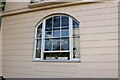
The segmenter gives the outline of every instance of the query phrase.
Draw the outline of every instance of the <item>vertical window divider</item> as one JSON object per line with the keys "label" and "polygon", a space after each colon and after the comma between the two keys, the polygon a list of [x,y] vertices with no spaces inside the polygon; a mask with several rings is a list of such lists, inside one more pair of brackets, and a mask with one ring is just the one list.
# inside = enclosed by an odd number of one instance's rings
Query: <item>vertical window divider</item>
{"label": "vertical window divider", "polygon": [[73,37],[72,39],[73,32],[73,28],[72,24],[73,22],[71,17],[69,17],[69,37],[70,35],[69,41],[70,47],[69,45],[70,55],[70,61],[74,60],[73,59]]}
{"label": "vertical window divider", "polygon": [[37,37],[36,38],[37,34],[37,26],[35,29],[35,35],[34,39],[35,37],[34,43],[35,41],[34,46],[34,51],[33,60],[37,59],[36,58],[36,49]]}
{"label": "vertical window divider", "polygon": [[44,41],[45,37],[45,27],[46,21],[44,19],[42,26],[42,37],[41,50],[41,62],[43,60],[44,52],[45,42],[44,44],[45,39]]}
{"label": "vertical window divider", "polygon": [[[52,41],[52,51],[53,51],[53,41],[55,40],[53,39],[53,32],[55,31],[53,30],[54,17],[52,17],[52,38],[51,41]],[[53,40],[53,41],[52,40]]]}
{"label": "vertical window divider", "polygon": [[61,28],[62,23],[61,25],[62,21],[62,17],[60,15],[60,52],[61,50],[61,39],[62,41],[61,36],[61,30],[62,26]]}

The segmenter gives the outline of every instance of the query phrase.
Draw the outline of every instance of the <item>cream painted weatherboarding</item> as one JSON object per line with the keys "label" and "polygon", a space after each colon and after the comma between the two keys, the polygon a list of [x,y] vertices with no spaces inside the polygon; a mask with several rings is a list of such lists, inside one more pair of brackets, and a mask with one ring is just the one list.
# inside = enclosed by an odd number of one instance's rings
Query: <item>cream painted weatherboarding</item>
{"label": "cream painted weatherboarding", "polygon": [[[15,2],[17,3],[7,3],[6,13],[5,11],[3,15],[2,36],[2,73],[4,77],[11,78],[118,78],[118,39],[119,41],[118,34],[118,2],[110,1],[112,2],[103,1],[105,2],[92,2],[88,3],[81,1],[76,2],[56,3],[36,3],[30,4],[29,2],[19,3]],[[66,62],[64,61],[60,62],[56,61],[58,62],[33,61],[33,58],[36,59],[35,56],[35,36],[36,30],[37,28],[41,23],[43,20],[43,30],[41,31],[44,31],[42,35],[45,35],[45,22],[48,17],[52,17],[49,15],[55,16],[51,14],[65,14],[70,15],[69,18],[73,18],[80,22],[80,28],[74,28],[73,31],[73,35],[79,35],[80,37],[81,38],[76,38],[71,41],[70,41],[73,46],[78,45],[76,50],[75,52],[80,55],[80,62],[75,63],[70,61]],[[51,58],[47,57],[46,59],[51,60]],[[45,41],[46,40],[42,40],[44,45]],[[52,55],[52,59],[56,60],[55,59]],[[60,56],[58,59],[61,60]],[[46,38],[44,36],[42,39]],[[72,25],[71,20],[70,23]],[[75,51],[71,51],[71,53],[73,52]],[[71,36],[69,37],[72,37],[72,33]],[[69,30],[72,31],[72,29]],[[41,56],[43,56],[42,53]],[[41,46],[44,47],[46,46]],[[46,51],[41,51],[44,52]],[[65,57],[64,60],[66,59]]]}

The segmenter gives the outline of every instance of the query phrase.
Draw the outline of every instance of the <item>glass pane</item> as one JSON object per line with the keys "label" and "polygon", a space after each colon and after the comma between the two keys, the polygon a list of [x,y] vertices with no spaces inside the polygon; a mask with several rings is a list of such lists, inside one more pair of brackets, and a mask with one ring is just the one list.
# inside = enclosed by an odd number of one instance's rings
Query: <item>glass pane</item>
{"label": "glass pane", "polygon": [[36,51],[36,58],[40,58],[41,56],[41,40],[37,40]]}
{"label": "glass pane", "polygon": [[69,26],[69,18],[66,16],[62,16],[62,27],[65,26]]}
{"label": "glass pane", "polygon": [[62,61],[60,60],[66,61],[64,60],[69,60],[69,57],[70,53],[69,52],[65,52],[59,53],[61,52],[56,52],[54,53],[44,53],[44,60],[59,60]]}
{"label": "glass pane", "polygon": [[42,29],[42,22],[38,27],[37,29]]}
{"label": "glass pane", "polygon": [[52,28],[52,17],[48,19],[46,21],[46,28]]}
{"label": "glass pane", "polygon": [[68,27],[65,27],[61,28],[61,30],[65,30],[70,28]]}
{"label": "glass pane", "polygon": [[73,38],[73,58],[80,58],[80,38]]}
{"label": "glass pane", "polygon": [[62,39],[61,40],[61,50],[69,50],[69,38],[64,38]]}
{"label": "glass pane", "polygon": [[60,37],[60,28],[56,28],[58,29],[54,29],[53,32],[53,37]]}
{"label": "glass pane", "polygon": [[55,51],[56,50],[60,50],[60,39],[53,39],[53,50]]}
{"label": "glass pane", "polygon": [[53,18],[53,27],[60,27],[60,16],[56,16],[54,17]]}
{"label": "glass pane", "polygon": [[52,28],[46,28],[45,31],[52,31]]}
{"label": "glass pane", "polygon": [[37,38],[41,38],[42,36],[42,30],[37,30]]}
{"label": "glass pane", "polygon": [[79,23],[77,21],[73,20],[73,28],[79,28]]}
{"label": "glass pane", "polygon": [[51,51],[52,49],[52,40],[50,39],[46,39],[45,42],[45,51]]}
{"label": "glass pane", "polygon": [[52,32],[50,31],[48,32],[47,30],[45,33],[45,37],[52,37]]}
{"label": "glass pane", "polygon": [[63,30],[62,29],[61,34],[62,37],[69,36],[69,30]]}

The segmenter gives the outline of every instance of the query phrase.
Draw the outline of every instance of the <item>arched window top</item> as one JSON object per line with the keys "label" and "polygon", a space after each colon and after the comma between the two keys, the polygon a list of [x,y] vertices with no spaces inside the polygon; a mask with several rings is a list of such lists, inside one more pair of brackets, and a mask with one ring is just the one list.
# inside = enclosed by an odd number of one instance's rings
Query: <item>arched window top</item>
{"label": "arched window top", "polygon": [[[77,45],[73,43],[74,41],[73,37],[74,38],[79,38],[79,34],[75,35],[73,30],[76,28],[78,28],[79,31],[79,26],[80,26],[78,21],[75,19],[69,16],[63,15],[52,15],[54,16],[50,16],[41,21],[39,25],[36,27],[35,44],[34,57],[35,61],[37,59],[43,61],[72,61],[77,60],[77,61],[81,60],[79,58],[79,53],[75,54],[74,50],[75,50],[74,44],[75,45]],[[50,58],[51,57],[53,58]]]}
{"label": "arched window top", "polygon": [[[80,27],[79,24],[81,23],[78,20],[73,17],[72,17],[68,15],[65,15],[65,14],[56,14],[55,15],[54,14],[50,16],[45,17],[42,21],[39,22],[42,23],[45,19],[48,25],[49,26],[52,25],[52,21],[54,23],[54,28],[55,26],[57,27],[58,26],[60,25],[60,22],[62,23],[61,26],[67,26],[68,25],[68,20],[69,20],[69,18],[72,18],[73,21],[73,28],[79,28]],[[39,27],[38,25],[37,27]],[[56,26],[56,25],[58,25]]]}

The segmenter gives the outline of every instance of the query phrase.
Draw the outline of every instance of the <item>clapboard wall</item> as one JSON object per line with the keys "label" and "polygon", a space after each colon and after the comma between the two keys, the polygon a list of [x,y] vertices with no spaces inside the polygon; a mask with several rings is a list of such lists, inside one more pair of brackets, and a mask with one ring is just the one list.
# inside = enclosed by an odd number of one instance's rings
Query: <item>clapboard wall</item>
{"label": "clapboard wall", "polygon": [[[50,78],[54,77],[59,78],[63,77],[65,78],[69,77],[80,78],[117,78],[118,76],[118,3],[116,2],[102,2],[98,3],[91,3],[75,5],[51,9],[35,11],[27,13],[23,13],[9,16],[5,16],[3,22],[3,46],[2,44],[3,50],[3,76],[7,77],[8,78],[20,78],[18,77],[25,78],[43,78],[50,77]],[[34,38],[35,27],[38,22],[46,16],[53,13],[63,13],[68,14],[72,16],[77,19],[80,23],[80,37],[81,35],[80,42],[80,51],[81,63],[68,63],[62,62],[64,63],[54,62],[33,62],[32,60],[33,56]]]}

